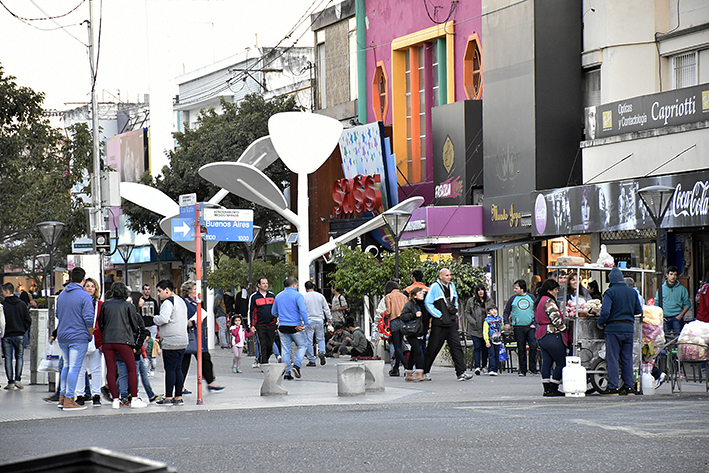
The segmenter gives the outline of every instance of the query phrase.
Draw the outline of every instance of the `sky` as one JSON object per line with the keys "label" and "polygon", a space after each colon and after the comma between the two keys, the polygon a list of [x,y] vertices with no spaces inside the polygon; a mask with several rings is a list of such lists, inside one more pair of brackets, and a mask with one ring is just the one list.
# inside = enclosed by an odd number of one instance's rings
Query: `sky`
{"label": "sky", "polygon": [[[100,48],[97,82],[98,102],[134,102],[145,94],[151,93],[174,96],[177,90],[163,90],[172,87],[169,79],[204,66],[254,46],[275,46],[296,24],[306,12],[319,11],[326,6],[340,1],[327,0],[93,0],[95,30],[101,25]],[[88,28],[82,22],[89,19],[89,0],[0,0],[0,62],[6,75],[16,76],[18,84],[46,93],[45,109],[70,110],[90,101],[90,73],[88,53]],[[289,46],[304,33],[297,46],[313,46],[313,34],[309,30],[309,14],[304,23],[282,46]],[[32,19],[63,15],[76,8],[73,12],[54,21],[22,21],[14,16]]]}

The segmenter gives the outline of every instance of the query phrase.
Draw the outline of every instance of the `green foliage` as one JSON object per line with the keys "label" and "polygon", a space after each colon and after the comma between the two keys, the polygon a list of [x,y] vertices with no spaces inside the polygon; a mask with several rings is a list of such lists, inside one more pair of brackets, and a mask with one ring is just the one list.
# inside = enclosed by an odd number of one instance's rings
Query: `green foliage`
{"label": "green foliage", "polygon": [[[250,94],[237,104],[221,101],[222,114],[218,114],[214,109],[203,110],[198,119],[198,126],[192,129],[187,126],[185,132],[177,132],[173,135],[178,144],[175,151],[169,153],[170,166],[162,168],[162,175],[155,180],[147,173],[141,178],[141,183],[158,188],[177,202],[180,194],[196,193],[199,201],[206,201],[221,190],[198,175],[199,167],[214,162],[237,161],[245,149],[255,140],[268,134],[268,118],[277,113],[298,110],[294,97],[278,97],[268,101],[258,94]],[[263,227],[257,242],[257,247],[276,236],[282,235],[287,221],[275,212],[229,193],[220,203],[227,208],[254,209],[254,224]],[[124,200],[122,209],[130,218],[129,228],[134,231],[152,234],[161,234],[159,227],[160,216]],[[282,191],[289,184],[290,173],[280,159],[264,171]],[[223,242],[216,246],[217,254],[226,254],[232,257],[246,256],[246,249],[244,244]],[[179,256],[189,256],[178,249]]]}
{"label": "green foliage", "polygon": [[0,209],[0,266],[19,268],[39,283],[38,269],[33,265],[36,255],[47,252],[47,248],[36,228],[37,223],[50,220],[66,223],[55,258],[60,261],[70,250],[73,239],[85,233],[85,218],[82,201],[77,196],[82,193],[89,194],[87,173],[92,167],[92,138],[85,124],[75,125],[69,128],[69,138],[60,130],[51,127],[42,110],[44,95],[29,88],[16,85],[14,77],[5,74],[0,65],[0,188],[2,205]]}
{"label": "green foliage", "polygon": [[[218,269],[208,272],[207,277],[207,283],[209,287],[216,289],[222,289],[227,290],[233,288],[248,287],[248,262],[241,259],[233,258],[226,256],[222,256],[220,260]],[[268,279],[272,290],[275,291],[279,288],[282,288],[282,282],[289,276],[293,276],[297,273],[294,265],[281,261],[274,263],[269,263],[260,259],[253,261],[253,282],[254,286],[259,277],[264,276]]]}
{"label": "green foliage", "polygon": [[474,295],[475,286],[480,283],[485,283],[484,274],[484,270],[480,267],[476,267],[462,261],[461,258],[456,260],[440,261],[436,262],[428,260],[422,262],[419,267],[424,273],[424,282],[429,285],[438,279],[438,275],[443,268],[447,268],[451,271],[452,277],[452,282],[456,285],[457,291],[461,299],[464,300]]}

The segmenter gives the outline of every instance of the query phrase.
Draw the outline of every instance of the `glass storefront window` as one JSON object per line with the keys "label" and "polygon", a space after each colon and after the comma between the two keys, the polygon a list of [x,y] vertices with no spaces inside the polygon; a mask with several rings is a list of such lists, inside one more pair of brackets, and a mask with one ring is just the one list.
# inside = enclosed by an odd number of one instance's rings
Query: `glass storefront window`
{"label": "glass storefront window", "polygon": [[529,250],[529,244],[508,247],[498,251],[499,255],[498,272],[497,300],[495,301],[498,306],[501,314],[505,301],[514,294],[513,289],[513,282],[519,279],[523,279],[527,282],[528,288],[531,283],[533,263],[532,255]]}

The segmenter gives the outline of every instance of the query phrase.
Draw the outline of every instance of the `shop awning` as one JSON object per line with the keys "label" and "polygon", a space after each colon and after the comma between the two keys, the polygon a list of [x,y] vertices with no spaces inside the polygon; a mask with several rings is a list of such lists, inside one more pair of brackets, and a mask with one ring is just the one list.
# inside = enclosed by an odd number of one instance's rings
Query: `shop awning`
{"label": "shop awning", "polygon": [[523,240],[516,240],[505,242],[486,245],[478,246],[471,248],[462,249],[460,252],[467,255],[472,254],[490,253],[502,249],[512,247],[525,244],[533,243],[539,240],[529,239],[525,239]]}

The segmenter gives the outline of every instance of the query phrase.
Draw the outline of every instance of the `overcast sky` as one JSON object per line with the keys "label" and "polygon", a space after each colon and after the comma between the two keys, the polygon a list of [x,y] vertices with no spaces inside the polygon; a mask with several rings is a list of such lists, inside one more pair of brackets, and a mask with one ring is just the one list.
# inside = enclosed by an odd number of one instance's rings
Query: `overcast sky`
{"label": "overcast sky", "polygon": [[[296,24],[306,11],[320,10],[339,0],[106,0],[94,0],[94,22],[96,30],[102,18],[97,88],[99,101],[114,102],[120,97],[122,101],[136,101],[139,95],[149,93],[149,62],[165,64],[173,77],[196,69],[254,46],[275,46]],[[63,110],[76,108],[75,103],[90,102],[90,72],[87,48],[88,38],[87,26],[79,24],[89,18],[89,0],[79,0],[0,0],[0,62],[5,74],[17,77],[18,84],[46,93],[45,108]],[[51,21],[22,21],[11,14],[30,19],[65,14],[79,5],[73,13]],[[290,46],[309,26],[309,14],[305,22],[282,46]],[[314,36],[308,30],[299,42],[298,46],[312,46]]]}

